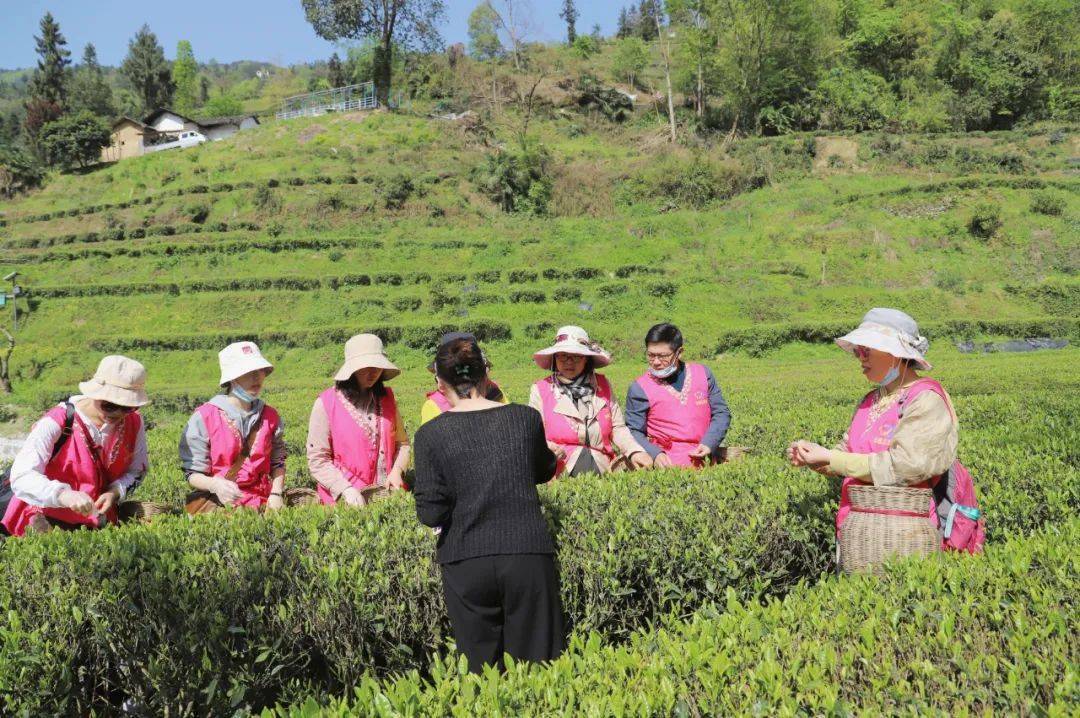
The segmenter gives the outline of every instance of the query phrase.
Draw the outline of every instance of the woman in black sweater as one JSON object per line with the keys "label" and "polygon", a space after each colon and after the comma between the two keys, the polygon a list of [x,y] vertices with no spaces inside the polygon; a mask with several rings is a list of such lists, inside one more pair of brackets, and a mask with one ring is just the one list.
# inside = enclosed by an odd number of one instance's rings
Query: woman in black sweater
{"label": "woman in black sweater", "polygon": [[486,377],[486,367],[475,340],[459,339],[440,347],[436,357],[436,377],[452,408],[420,427],[414,439],[416,472],[413,489],[419,521],[438,530],[437,561],[441,566],[445,599],[458,648],[467,656],[470,671],[480,672],[485,664],[500,664],[504,652],[520,660],[541,661],[556,658],[565,648],[558,576],[554,561],[554,545],[541,511],[536,485],[550,480],[557,462],[546,442],[541,415],[529,406],[491,402],[476,390]]}

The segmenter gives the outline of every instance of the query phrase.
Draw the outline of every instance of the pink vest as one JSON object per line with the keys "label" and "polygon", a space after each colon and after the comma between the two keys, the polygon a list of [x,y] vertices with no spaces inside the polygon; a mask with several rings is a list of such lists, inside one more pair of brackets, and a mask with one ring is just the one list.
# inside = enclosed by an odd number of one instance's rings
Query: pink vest
{"label": "pink vest", "polygon": [[426,398],[431,400],[438,408],[440,412],[446,412],[452,407],[444,394],[440,391],[436,390],[427,394]]}
{"label": "pink vest", "polygon": [[[581,442],[576,425],[566,416],[555,411],[557,397],[554,377],[549,376],[535,382],[541,398],[543,422],[547,440],[563,448],[568,455],[574,448],[586,446]],[[601,429],[602,447],[590,447],[603,452],[611,460],[615,459],[612,445],[613,426],[610,405],[612,398],[611,387],[605,376],[596,373],[597,390],[595,395],[606,402],[596,417]],[[566,468],[565,459],[558,461],[555,476],[561,475]]]}
{"label": "pink vest", "polygon": [[[426,398],[431,400],[438,408],[440,412],[445,412],[452,408],[451,405],[444,394],[440,391],[437,390],[426,394]],[[494,381],[490,381],[491,386],[496,389],[500,389]]]}
{"label": "pink vest", "polygon": [[[56,456],[46,465],[44,473],[49,478],[66,484],[76,491],[81,491],[96,500],[109,485],[127,472],[135,453],[137,436],[143,420],[137,411],[126,415],[116,432],[111,433],[104,447],[93,445],[87,428],[77,413],[74,418],[71,435]],[[22,536],[32,516],[40,514],[71,524],[81,524],[96,528],[99,520],[97,515],[84,516],[68,509],[32,506],[14,497],[9,504],[2,523],[12,536]],[[62,427],[65,420],[65,406],[51,408],[44,416]],[[105,515],[110,522],[116,523],[115,507]],[[95,458],[95,450],[100,458],[100,465]]]}
{"label": "pink vest", "polygon": [[[868,393],[858,407],[852,420],[848,433],[847,451],[851,453],[870,454],[887,451],[899,421],[901,400],[908,403],[924,391],[934,391],[944,398],[951,409],[951,405],[943,388],[939,383],[931,379],[920,379],[902,392],[900,398],[874,420],[870,421],[870,410],[878,393],[876,389]],[[849,494],[849,487],[853,484],[868,485],[851,477],[845,477],[842,482],[840,504],[836,519],[837,534],[852,509]],[[927,518],[938,524],[932,498],[927,510]],[[934,479],[912,485],[913,488],[928,488],[932,486]]]}
{"label": "pink vest", "polygon": [[707,431],[712,419],[707,375],[703,365],[688,362],[685,368],[686,374],[682,390],[678,392],[668,383],[646,374],[637,379],[637,383],[645,393],[650,405],[646,418],[646,435],[649,441],[663,450],[675,466],[698,467],[703,465],[702,460],[690,458],[689,454],[699,446]]}
{"label": "pink vest", "polygon": [[[273,438],[281,423],[279,415],[271,406],[263,405],[262,419],[249,455],[242,465],[235,480],[242,493],[234,505],[256,508],[266,503],[272,487],[270,475]],[[240,452],[246,436],[241,436],[239,429],[228,420],[224,411],[211,403],[205,403],[197,409],[207,429],[209,440],[210,475],[221,478],[225,475]]]}
{"label": "pink vest", "polygon": [[[395,431],[397,416],[396,401],[392,390],[387,387],[381,400],[380,415],[377,419],[377,437],[371,437],[351,412],[355,410],[335,387],[324,390],[320,397],[330,426],[330,442],[334,464],[356,489],[364,489],[376,483],[379,446],[384,454],[387,470],[392,466],[397,454]],[[331,505],[335,503],[334,496],[321,485],[316,488],[322,504]]]}

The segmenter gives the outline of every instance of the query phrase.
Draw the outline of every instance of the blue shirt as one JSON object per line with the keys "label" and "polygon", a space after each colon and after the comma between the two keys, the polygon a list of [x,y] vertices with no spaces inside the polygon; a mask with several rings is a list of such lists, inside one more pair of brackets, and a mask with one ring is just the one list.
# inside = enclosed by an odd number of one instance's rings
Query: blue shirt
{"label": "blue shirt", "polygon": [[[624,408],[625,421],[632,434],[646,452],[654,459],[662,450],[649,441],[646,434],[646,421],[649,409],[649,399],[637,381],[630,383]],[[715,455],[727,432],[730,424],[730,412],[712,372],[708,367],[703,366],[707,379],[711,417],[709,426],[700,443],[707,446]],[[685,362],[680,362],[679,369],[670,377],[661,381],[669,382],[675,391],[681,391],[687,375]]]}

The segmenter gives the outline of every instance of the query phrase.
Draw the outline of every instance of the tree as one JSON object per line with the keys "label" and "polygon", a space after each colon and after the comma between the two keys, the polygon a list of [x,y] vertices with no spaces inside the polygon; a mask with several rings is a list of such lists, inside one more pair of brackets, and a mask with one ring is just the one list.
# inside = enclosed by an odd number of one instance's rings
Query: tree
{"label": "tree", "polygon": [[101,150],[111,143],[110,129],[106,122],[85,110],[67,115],[47,124],[42,128],[40,138],[41,145],[50,164],[60,165],[66,169],[77,166],[84,167],[99,162]]}
{"label": "tree", "polygon": [[330,87],[334,88],[346,86],[350,84],[346,79],[346,74],[342,63],[336,52],[331,55],[327,65],[328,76],[327,77]]}
{"label": "tree", "polygon": [[36,48],[39,59],[30,82],[30,96],[56,105],[64,109],[66,102],[67,67],[70,63],[70,51],[66,49],[66,40],[61,33],[59,27],[51,13],[47,12],[40,21],[41,37],[35,36]]}
{"label": "tree", "polygon": [[209,100],[201,109],[201,116],[206,117],[225,117],[238,115],[243,112],[243,106],[239,99],[229,94],[220,94]]}
{"label": "tree", "polygon": [[637,31],[640,37],[647,42],[659,38],[662,11],[659,5],[660,0],[640,0],[638,11],[638,16]]}
{"label": "tree", "polygon": [[186,40],[180,40],[177,45],[176,56],[172,66],[171,77],[175,90],[173,101],[173,108],[182,113],[190,113],[194,111],[199,103],[198,67],[193,52],[191,43]]}
{"label": "tree", "polygon": [[524,50],[525,40],[532,29],[530,17],[531,7],[528,0],[488,0],[488,4],[492,7],[497,21],[497,25],[507,37],[516,69],[520,72],[524,70]]}
{"label": "tree", "polygon": [[616,37],[620,39],[630,37],[633,33],[633,28],[630,19],[629,11],[625,7],[620,9],[617,22]]}
{"label": "tree", "polygon": [[408,49],[418,46],[424,49],[432,49],[440,42],[437,26],[444,13],[444,0],[301,0],[308,21],[319,36],[330,41],[375,38],[378,42],[374,70],[377,97],[381,105],[388,105],[392,80],[393,57],[395,45]]}
{"label": "tree", "polygon": [[577,36],[576,29],[576,21],[578,17],[578,12],[575,5],[574,0],[563,0],[563,6],[559,16],[567,23],[567,43],[573,45]]}
{"label": "tree", "polygon": [[23,124],[24,129],[29,140],[30,147],[35,154],[41,159],[37,142],[41,130],[43,126],[62,116],[63,111],[60,105],[45,99],[32,97],[26,102]]}
{"label": "tree", "polygon": [[648,64],[648,59],[647,45],[638,37],[627,37],[617,42],[613,60],[613,72],[619,81],[624,81],[633,88],[637,85],[640,74]]}
{"label": "tree", "polygon": [[96,49],[92,43],[88,43],[85,47],[81,63],[75,71],[71,85],[70,96],[70,106],[73,111],[85,110],[102,117],[111,118],[117,113],[112,91],[97,60]]}
{"label": "tree", "polygon": [[468,31],[470,51],[476,59],[485,60],[493,59],[502,55],[505,51],[498,34],[499,22],[498,15],[487,0],[485,0],[476,6],[468,18]]}
{"label": "tree", "polygon": [[202,106],[206,104],[209,100],[210,80],[204,75],[199,77],[199,105]]}
{"label": "tree", "polygon": [[27,190],[39,186],[43,180],[44,174],[40,167],[30,155],[15,147],[0,145],[0,196],[11,198],[18,192]]}
{"label": "tree", "polygon": [[129,51],[122,64],[121,71],[131,83],[142,104],[142,112],[148,112],[160,108],[170,106],[175,88],[172,79],[171,68],[165,57],[163,49],[147,25],[143,25],[129,44]]}

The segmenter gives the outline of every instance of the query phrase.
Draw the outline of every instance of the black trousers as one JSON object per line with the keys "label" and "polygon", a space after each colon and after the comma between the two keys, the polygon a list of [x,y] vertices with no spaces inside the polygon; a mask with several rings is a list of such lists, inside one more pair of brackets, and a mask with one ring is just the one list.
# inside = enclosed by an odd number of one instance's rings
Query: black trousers
{"label": "black trousers", "polygon": [[479,674],[485,664],[501,665],[504,652],[519,660],[542,661],[557,658],[566,647],[558,576],[553,556],[545,554],[517,554],[479,557],[441,565],[445,600],[458,649],[467,657],[470,671]]}

